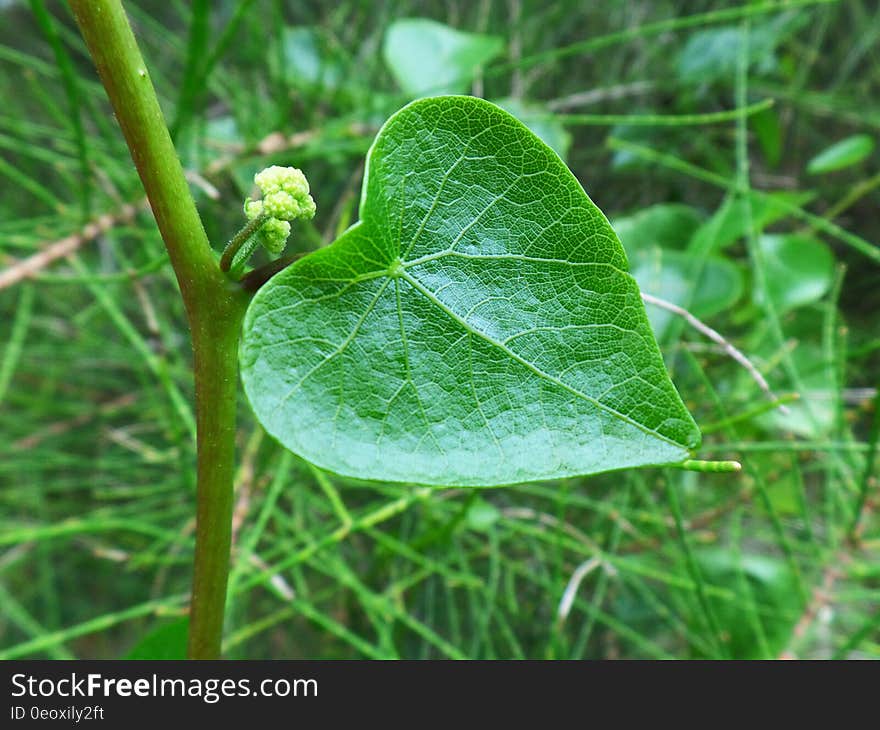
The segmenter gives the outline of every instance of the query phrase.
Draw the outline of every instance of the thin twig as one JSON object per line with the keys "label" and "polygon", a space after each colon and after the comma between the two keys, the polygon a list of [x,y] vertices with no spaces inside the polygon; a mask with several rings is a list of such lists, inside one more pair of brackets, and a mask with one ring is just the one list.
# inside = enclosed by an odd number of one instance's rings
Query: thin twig
{"label": "thin twig", "polygon": [[814,588],[812,599],[793,629],[791,642],[779,655],[779,659],[797,659],[798,657],[795,651],[796,646],[808,633],[818,618],[827,615],[834,600],[834,587],[836,582],[844,573],[844,565],[849,561],[850,557],[847,553],[842,553],[826,567],[820,584]]}
{"label": "thin twig", "polygon": [[249,562],[253,564],[261,572],[266,574],[273,573],[268,582],[277,592],[281,597],[288,601],[292,601],[296,599],[296,594],[294,590],[287,582],[279,572],[272,573],[272,569],[259,555],[253,553],[248,556]]}
{"label": "thin twig", "polygon": [[191,169],[185,169],[184,174],[188,182],[203,191],[207,197],[213,200],[218,200],[222,197],[220,191],[211,183],[202,176],[198,171]]}
{"label": "thin twig", "polygon": [[[136,203],[122,205],[117,211],[103,214],[89,223],[79,232],[47,244],[40,252],[20,261],[15,261],[5,270],[0,271],[0,290],[17,284],[35,275],[59,259],[66,257],[118,224],[131,221],[139,210],[146,207],[148,201],[144,199]],[[321,130],[308,130],[290,135],[285,135],[279,132],[270,133],[252,148],[241,145],[230,146],[234,153],[217,159],[206,167],[203,174],[193,170],[185,170],[188,181],[203,189],[207,196],[214,200],[216,189],[203,175],[212,176],[228,168],[243,156],[251,154],[264,156],[278,153],[304,146],[319,136]],[[355,123],[348,127],[347,133],[357,136],[363,136],[376,130],[366,125]]]}
{"label": "thin twig", "polygon": [[56,260],[69,256],[84,244],[93,240],[114,226],[132,220],[139,209],[147,202],[144,200],[137,204],[126,204],[118,212],[101,215],[86,225],[77,233],[72,234],[49,244],[37,253],[14,263],[0,273],[0,290],[14,285],[33,276]]}
{"label": "thin twig", "polygon": [[539,512],[527,507],[506,507],[501,510],[501,515],[509,519],[526,520],[533,520],[544,526],[564,531],[578,541],[584,544],[591,550],[595,552],[601,552],[601,549],[597,543],[584,533],[573,526],[545,512]]}
{"label": "thin twig", "polygon": [[567,619],[580,586],[582,582],[592,571],[601,566],[605,568],[606,572],[610,575],[616,574],[616,568],[602,561],[599,557],[595,556],[580,564],[572,574],[567,584],[560,601],[557,611],[557,620],[560,625]]}
{"label": "thin twig", "polygon": [[546,102],[547,110],[556,112],[596,104],[603,101],[614,100],[634,95],[645,93],[654,88],[653,82],[647,81],[636,82],[589,90],[572,94]]}
{"label": "thin twig", "polygon": [[264,434],[262,429],[258,428],[253,431],[243,452],[239,469],[235,480],[237,497],[232,516],[232,541],[233,549],[237,544],[240,531],[249,514],[252,503],[252,498],[259,485],[256,476],[255,460]]}
{"label": "thin twig", "polygon": [[46,439],[54,436],[58,436],[87,424],[94,419],[127,407],[137,402],[137,396],[131,393],[122,396],[98,405],[95,409],[84,412],[68,420],[55,422],[46,427],[19,439],[11,444],[12,450],[23,450],[35,448]]}
{"label": "thin twig", "polygon": [[[745,369],[769,399],[773,401],[778,400],[770,388],[766,380],[753,363],[740,351],[715,330],[701,321],[687,310],[680,306],[668,301],[643,292],[641,292],[642,299],[647,303],[663,309],[683,318],[689,325],[720,346],[727,355],[733,359]],[[779,405],[779,411],[786,414],[790,411],[783,405]]]}
{"label": "thin twig", "polygon": [[[220,158],[208,165],[204,172],[206,176],[211,176],[226,169],[245,156],[265,156],[287,151],[305,146],[319,137],[322,133],[322,129],[311,129],[288,135],[278,131],[273,132],[265,137],[254,146],[236,145],[230,145],[225,148],[231,153]],[[353,136],[365,136],[376,131],[375,127],[358,122],[354,122],[346,127],[345,132]]]}

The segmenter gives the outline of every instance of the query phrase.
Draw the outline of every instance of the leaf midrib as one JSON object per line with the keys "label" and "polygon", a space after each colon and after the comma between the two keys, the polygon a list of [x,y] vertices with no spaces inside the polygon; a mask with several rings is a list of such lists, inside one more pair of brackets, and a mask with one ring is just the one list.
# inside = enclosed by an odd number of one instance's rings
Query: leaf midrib
{"label": "leaf midrib", "polygon": [[[629,277],[629,272],[621,270],[610,262],[579,262],[562,259],[535,257],[522,254],[472,254],[446,249],[439,252],[401,263],[402,272],[399,278],[403,278],[417,291],[471,335],[478,337],[525,367],[537,376],[590,403],[597,408],[651,436],[678,448],[687,450],[687,446],[670,438],[584,393],[538,367],[487,334],[476,328],[441,301],[432,291],[408,271],[412,267],[447,257],[481,260],[512,260],[573,266],[589,266],[606,267]],[[343,353],[355,338],[381,296],[394,277],[389,276],[387,268],[362,273],[349,281],[351,286],[385,276],[387,278],[361,316],[352,331],[333,353],[323,359],[301,378],[295,386],[280,400],[275,412],[300,388],[305,381],[326,364]]]}
{"label": "leaf midrib", "polygon": [[593,405],[597,408],[631,425],[648,434],[677,447],[687,449],[686,445],[679,443],[620,412],[584,393],[546,372],[472,325],[445,304],[416,278],[405,270],[401,276],[417,291],[418,291],[449,317],[471,334],[480,338],[524,366],[536,375],[550,382]]}

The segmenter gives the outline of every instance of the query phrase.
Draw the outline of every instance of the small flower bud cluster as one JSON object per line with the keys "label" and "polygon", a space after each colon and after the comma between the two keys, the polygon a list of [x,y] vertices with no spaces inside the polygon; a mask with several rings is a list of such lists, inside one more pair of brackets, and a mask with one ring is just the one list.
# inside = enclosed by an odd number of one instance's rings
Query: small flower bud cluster
{"label": "small flower bud cluster", "polygon": [[249,221],[264,215],[268,218],[260,229],[258,235],[262,244],[270,253],[278,254],[283,251],[291,229],[290,222],[298,218],[310,219],[314,217],[316,208],[315,203],[309,192],[309,184],[301,170],[291,167],[271,166],[256,174],[253,180],[263,194],[262,200],[245,200],[244,211]]}

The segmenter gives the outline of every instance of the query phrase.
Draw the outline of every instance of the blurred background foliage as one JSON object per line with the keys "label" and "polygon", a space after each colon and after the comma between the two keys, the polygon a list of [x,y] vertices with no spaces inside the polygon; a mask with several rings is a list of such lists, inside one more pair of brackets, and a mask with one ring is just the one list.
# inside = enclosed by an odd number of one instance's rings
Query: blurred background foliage
{"label": "blurred background foliage", "polygon": [[[642,290],[689,309],[750,357],[788,411],[782,412],[723,349],[667,310],[648,308],[672,377],[704,432],[703,458],[737,458],[745,465],[740,475],[644,470],[478,492],[356,482],[320,472],[272,443],[241,402],[234,549],[225,650],[233,658],[609,658],[880,657],[880,541],[877,470],[880,276],[880,168],[874,142],[880,128],[880,7],[872,0],[732,3],[715,0],[287,2],[261,0],[140,1],[126,3],[211,239],[217,249],[240,227],[253,173],[268,164],[296,165],[308,173],[319,209],[313,222],[296,224],[292,248],[305,252],[326,245],[356,219],[364,156],[380,124],[406,101],[431,92],[473,93],[495,101],[517,115],[560,154],[616,227]],[[175,281],[119,131],[66,6],[58,1],[0,2],[0,598],[0,657],[174,657],[182,651],[194,528],[194,461],[191,364],[185,321]]]}

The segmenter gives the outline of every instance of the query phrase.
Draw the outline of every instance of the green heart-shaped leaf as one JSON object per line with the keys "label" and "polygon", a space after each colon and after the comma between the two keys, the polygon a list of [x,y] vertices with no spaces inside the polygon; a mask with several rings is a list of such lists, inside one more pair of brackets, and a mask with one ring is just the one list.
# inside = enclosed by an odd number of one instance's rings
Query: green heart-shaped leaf
{"label": "green heart-shaped leaf", "polygon": [[244,387],[260,423],[289,449],[325,469],[353,477],[441,485],[497,485],[646,465],[681,463],[699,443],[699,432],[668,377],[620,243],[605,218],[555,153],[512,116],[490,103],[470,97],[441,97],[414,102],[393,116],[380,131],[368,156],[359,221],[331,246],[310,254],[271,279],[255,296],[246,315],[241,354]]}

